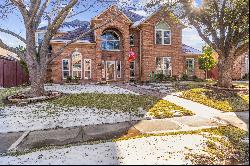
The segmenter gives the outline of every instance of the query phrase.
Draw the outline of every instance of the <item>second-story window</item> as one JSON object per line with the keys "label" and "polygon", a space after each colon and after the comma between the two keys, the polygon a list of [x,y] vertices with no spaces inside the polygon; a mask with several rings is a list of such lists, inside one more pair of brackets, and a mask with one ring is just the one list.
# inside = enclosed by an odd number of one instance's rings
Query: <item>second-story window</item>
{"label": "second-story window", "polygon": [[118,35],[119,34],[117,34],[113,31],[107,31],[103,33],[101,37],[102,42],[101,45],[102,50],[120,50],[120,39]]}
{"label": "second-story window", "polygon": [[157,24],[155,28],[155,43],[161,45],[170,45],[171,43],[171,32],[170,28],[168,24],[164,22],[161,22]]}
{"label": "second-story window", "polygon": [[130,46],[134,46],[135,43],[134,38],[134,34],[131,34],[130,37]]}

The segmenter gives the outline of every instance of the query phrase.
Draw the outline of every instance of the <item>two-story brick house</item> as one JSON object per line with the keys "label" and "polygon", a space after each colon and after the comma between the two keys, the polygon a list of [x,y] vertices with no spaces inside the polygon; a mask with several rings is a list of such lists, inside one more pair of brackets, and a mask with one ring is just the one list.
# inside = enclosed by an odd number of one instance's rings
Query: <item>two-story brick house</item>
{"label": "two-story brick house", "polygon": [[[121,11],[114,5],[92,19],[89,23],[77,20],[64,24],[61,29],[66,29],[71,25],[76,28],[71,31],[61,31],[51,40],[52,51],[58,50],[66,42],[80,35],[80,33],[89,31],[89,29],[99,26],[100,27],[69,46],[61,55],[51,62],[47,77],[55,83],[61,83],[65,81],[68,76],[76,76],[81,78],[81,82],[96,81],[94,82],[107,81],[128,81],[132,79],[144,81],[148,80],[151,73],[161,73],[172,76],[182,76],[183,74],[194,75],[200,78],[204,78],[204,73],[199,69],[197,59],[201,52],[189,46],[182,44],[182,29],[186,27],[178,21],[174,16],[163,8],[157,11],[148,17],[144,17],[130,11]],[[137,58],[132,62],[128,62],[129,53],[132,49],[137,54]],[[42,27],[37,33],[37,42],[40,42],[46,27]]]}

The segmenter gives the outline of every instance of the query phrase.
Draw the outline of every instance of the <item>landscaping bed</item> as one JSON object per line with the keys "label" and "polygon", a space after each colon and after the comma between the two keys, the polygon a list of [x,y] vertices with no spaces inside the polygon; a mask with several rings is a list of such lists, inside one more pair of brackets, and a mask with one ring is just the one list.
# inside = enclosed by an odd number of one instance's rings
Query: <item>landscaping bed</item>
{"label": "landscaping bed", "polygon": [[46,92],[46,94],[42,96],[36,97],[31,97],[27,94],[18,94],[12,95],[7,97],[10,102],[13,103],[17,103],[19,104],[24,103],[28,104],[26,103],[31,103],[36,102],[48,100],[58,98],[62,96],[62,93],[58,92],[48,91],[50,92]]}
{"label": "landscaping bed", "polygon": [[194,101],[208,106],[225,112],[245,111],[249,111],[249,96],[248,94],[244,94],[234,93],[226,91],[215,91],[210,89],[200,88],[196,88],[194,89],[188,90],[183,92],[181,96],[182,97],[186,99]]}

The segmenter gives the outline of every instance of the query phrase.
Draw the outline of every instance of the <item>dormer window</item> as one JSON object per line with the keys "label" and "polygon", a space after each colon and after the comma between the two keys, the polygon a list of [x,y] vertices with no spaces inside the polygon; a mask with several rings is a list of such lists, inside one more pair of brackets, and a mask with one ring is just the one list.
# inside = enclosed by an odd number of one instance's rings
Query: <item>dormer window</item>
{"label": "dormer window", "polygon": [[155,26],[155,43],[159,45],[170,45],[171,43],[171,33],[170,26],[165,22],[163,21],[159,23]]}
{"label": "dormer window", "polygon": [[108,51],[116,50],[120,50],[120,39],[118,35],[119,34],[117,34],[113,31],[106,31],[102,34],[101,39],[102,41],[101,46],[102,50],[110,50]]}

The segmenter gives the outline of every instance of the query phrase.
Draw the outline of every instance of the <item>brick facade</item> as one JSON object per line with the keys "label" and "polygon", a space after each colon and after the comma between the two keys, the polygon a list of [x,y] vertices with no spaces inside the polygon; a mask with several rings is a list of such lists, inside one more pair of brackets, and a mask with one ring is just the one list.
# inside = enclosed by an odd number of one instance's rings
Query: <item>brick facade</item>
{"label": "brick facade", "polygon": [[[69,46],[61,55],[51,62],[50,66],[49,66],[47,78],[56,83],[61,83],[65,81],[62,78],[62,59],[71,59],[72,53],[76,50],[82,54],[82,63],[84,59],[91,59],[91,72],[92,76],[90,80],[81,79],[81,82],[95,81],[96,82],[102,81],[102,61],[121,61],[121,78],[116,78],[112,81],[123,81],[128,82],[130,79],[130,64],[128,61],[128,54],[131,49],[138,55],[135,61],[135,80],[147,81],[149,78],[150,73],[155,71],[156,67],[156,57],[171,57],[172,73],[173,76],[181,76],[185,71],[185,61],[186,57],[191,57],[195,59],[195,75],[200,78],[204,78],[204,73],[199,70],[197,61],[198,55],[196,54],[185,54],[182,49],[182,33],[183,25],[175,21],[168,12],[163,12],[159,11],[152,15],[137,27],[132,26],[133,22],[124,14],[114,6],[112,6],[98,16],[92,19],[90,24],[91,28],[102,25],[108,20],[113,19],[114,20],[95,30],[94,33],[94,43],[76,43]],[[155,25],[161,21],[167,22],[171,29],[171,45],[159,45],[155,44]],[[101,49],[101,36],[106,30],[111,30],[120,36],[120,49],[115,51],[105,51]],[[62,46],[62,43],[55,42],[51,42],[52,50],[53,52]],[[134,34],[134,46],[130,46],[130,34]],[[118,14],[115,19],[113,17]]]}

